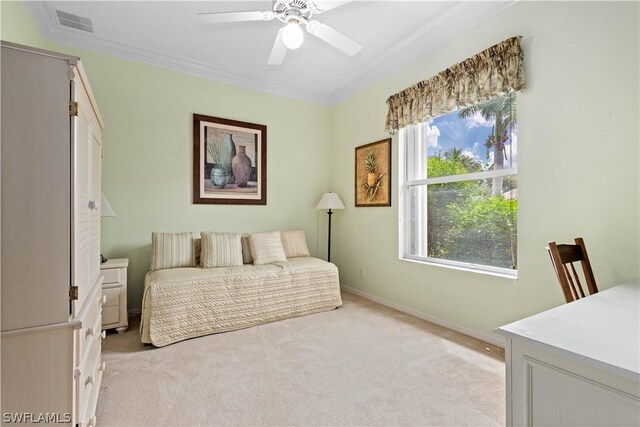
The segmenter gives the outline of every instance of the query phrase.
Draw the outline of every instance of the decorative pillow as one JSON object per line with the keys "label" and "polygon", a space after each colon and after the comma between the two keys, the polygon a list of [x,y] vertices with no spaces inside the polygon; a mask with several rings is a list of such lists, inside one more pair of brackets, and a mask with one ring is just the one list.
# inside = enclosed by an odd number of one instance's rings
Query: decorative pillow
{"label": "decorative pillow", "polygon": [[251,252],[250,244],[249,239],[250,233],[244,233],[241,237],[242,249],[243,263],[246,264],[253,264],[253,258]]}
{"label": "decorative pillow", "polygon": [[152,249],[151,270],[185,267],[196,267],[195,246],[196,235],[192,232],[170,233],[152,232]]}
{"label": "decorative pillow", "polygon": [[275,231],[274,232],[252,233],[249,237],[249,241],[254,265],[261,265],[279,262],[286,262],[286,255],[283,248],[280,233],[281,232]]}
{"label": "decorative pillow", "polygon": [[241,239],[241,234],[233,233],[202,232],[201,235],[202,242],[201,243],[202,251],[201,256],[202,268],[229,267],[243,266],[243,261]]}
{"label": "decorative pillow", "polygon": [[310,256],[306,241],[305,233],[301,230],[296,230],[294,231],[284,231],[280,232],[282,244],[287,258],[300,257],[306,257]]}

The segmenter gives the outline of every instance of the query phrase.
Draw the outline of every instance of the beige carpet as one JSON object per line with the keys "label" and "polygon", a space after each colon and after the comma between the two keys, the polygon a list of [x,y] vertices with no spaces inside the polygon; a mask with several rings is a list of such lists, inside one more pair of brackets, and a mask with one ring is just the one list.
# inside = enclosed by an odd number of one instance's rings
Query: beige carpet
{"label": "beige carpet", "polygon": [[498,349],[482,342],[343,292],[344,305],[337,310],[273,323],[243,330],[192,339],[161,348],[143,346],[139,341],[136,323],[124,334],[109,334],[103,344],[103,360],[108,364],[102,383],[97,412],[98,426],[221,425],[254,426],[264,425],[295,426],[390,426],[403,425],[492,426],[505,424],[504,381],[504,360]]}

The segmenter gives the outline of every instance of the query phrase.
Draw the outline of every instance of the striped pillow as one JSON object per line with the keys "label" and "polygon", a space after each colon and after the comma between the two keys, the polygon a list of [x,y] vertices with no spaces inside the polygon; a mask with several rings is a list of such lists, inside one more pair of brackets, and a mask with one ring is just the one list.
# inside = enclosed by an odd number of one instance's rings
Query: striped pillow
{"label": "striped pillow", "polygon": [[243,265],[241,238],[241,234],[232,233],[201,232],[201,246],[202,250],[201,257],[202,268],[230,267],[241,266]]}
{"label": "striped pillow", "polygon": [[151,270],[185,267],[196,267],[195,245],[196,235],[192,232],[170,233],[152,232],[152,247]]}
{"label": "striped pillow", "polygon": [[295,231],[282,231],[281,236],[282,244],[287,258],[300,257],[306,257],[310,256],[306,241],[305,233],[301,230],[297,230]]}
{"label": "striped pillow", "polygon": [[250,247],[254,265],[261,265],[279,262],[286,262],[286,256],[281,242],[280,232],[274,231],[275,232],[252,233],[249,237]]}

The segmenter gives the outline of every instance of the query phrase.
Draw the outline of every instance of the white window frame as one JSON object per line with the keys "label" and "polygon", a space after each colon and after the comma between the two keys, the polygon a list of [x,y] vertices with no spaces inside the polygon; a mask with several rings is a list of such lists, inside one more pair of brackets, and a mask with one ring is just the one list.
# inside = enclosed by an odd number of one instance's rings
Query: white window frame
{"label": "white window frame", "polygon": [[[399,181],[399,259],[402,260],[485,274],[512,279],[516,279],[519,270],[444,259],[416,256],[410,253],[411,237],[411,221],[405,217],[411,214],[410,199],[409,195],[411,188],[419,186],[425,187],[435,184],[517,175],[517,168],[507,168],[496,171],[489,171],[458,175],[408,180],[410,169],[417,168],[424,168],[426,173],[426,147],[419,142],[423,140],[422,132],[424,127],[419,124],[411,127],[399,129]],[[414,137],[414,142],[418,142],[413,153],[408,153],[408,134],[412,132],[418,133]],[[416,243],[419,247],[416,253],[426,253],[426,240],[416,239]],[[421,220],[416,222],[423,228],[417,231],[419,235],[427,235],[427,221]],[[426,191],[418,204],[426,207]],[[408,164],[409,155],[416,158],[412,165]],[[426,209],[422,209],[418,214],[426,218]]]}

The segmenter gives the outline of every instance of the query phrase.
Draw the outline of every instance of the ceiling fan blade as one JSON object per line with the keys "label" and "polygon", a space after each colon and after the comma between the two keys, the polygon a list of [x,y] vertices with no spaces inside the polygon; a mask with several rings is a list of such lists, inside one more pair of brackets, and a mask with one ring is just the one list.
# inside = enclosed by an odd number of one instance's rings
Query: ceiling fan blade
{"label": "ceiling fan blade", "polygon": [[307,31],[313,35],[333,46],[350,56],[352,56],[358,53],[362,47],[362,45],[328,25],[317,21],[310,21],[307,25]]}
{"label": "ceiling fan blade", "polygon": [[255,21],[265,21],[272,20],[275,16],[273,12],[269,11],[247,11],[245,12],[221,12],[199,13],[198,14],[199,23],[208,24]]}
{"label": "ceiling fan blade", "polygon": [[348,3],[353,0],[344,0],[340,1],[336,0],[316,0],[312,3],[314,3],[316,11],[315,13],[321,13],[330,10]]}
{"label": "ceiling fan blade", "polygon": [[288,48],[284,44],[282,40],[282,33],[285,28],[281,28],[278,33],[274,42],[270,56],[268,61],[268,65],[278,65],[282,64],[286,55]]}

